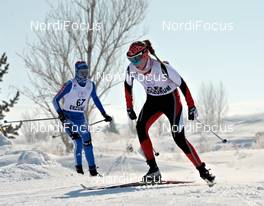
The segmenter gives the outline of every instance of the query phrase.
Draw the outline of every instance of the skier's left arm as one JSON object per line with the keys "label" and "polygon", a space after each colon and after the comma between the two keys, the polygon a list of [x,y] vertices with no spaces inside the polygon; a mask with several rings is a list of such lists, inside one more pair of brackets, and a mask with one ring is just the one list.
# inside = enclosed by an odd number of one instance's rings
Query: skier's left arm
{"label": "skier's left arm", "polygon": [[167,74],[168,72],[168,78],[172,80],[173,82],[177,84],[177,85],[180,89],[184,96],[187,104],[188,106],[188,119],[190,120],[194,120],[198,115],[197,110],[195,106],[193,98],[189,89],[185,81],[184,80],[174,68],[170,65],[166,64]]}
{"label": "skier's left arm", "polygon": [[92,100],[93,98],[94,103],[101,113],[102,115],[105,119],[105,121],[110,122],[112,121],[112,117],[106,114],[106,113],[102,105],[100,100],[97,95],[96,91],[96,87],[94,83],[94,82],[92,83],[93,87],[91,94]]}

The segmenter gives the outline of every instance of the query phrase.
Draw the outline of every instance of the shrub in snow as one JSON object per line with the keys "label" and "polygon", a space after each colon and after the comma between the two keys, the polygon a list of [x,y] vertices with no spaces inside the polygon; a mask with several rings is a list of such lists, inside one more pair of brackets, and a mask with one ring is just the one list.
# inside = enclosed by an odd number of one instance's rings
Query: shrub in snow
{"label": "shrub in snow", "polygon": [[256,138],[256,148],[264,148],[264,132],[257,132],[255,136]]}
{"label": "shrub in snow", "polygon": [[18,164],[33,164],[37,165],[48,164],[51,160],[51,158],[46,154],[40,151],[23,151],[18,159]]}
{"label": "shrub in snow", "polygon": [[12,145],[12,142],[4,136],[0,134],[0,146],[8,145]]}

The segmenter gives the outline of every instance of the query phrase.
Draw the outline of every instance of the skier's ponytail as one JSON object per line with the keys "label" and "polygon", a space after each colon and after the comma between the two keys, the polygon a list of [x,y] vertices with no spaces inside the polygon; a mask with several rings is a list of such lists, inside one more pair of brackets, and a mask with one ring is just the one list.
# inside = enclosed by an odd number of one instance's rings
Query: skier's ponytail
{"label": "skier's ponytail", "polygon": [[152,46],[150,41],[148,40],[144,40],[143,42],[145,43],[146,47],[150,53],[151,54],[155,56],[155,52]]}
{"label": "skier's ponytail", "polygon": [[144,40],[143,42],[145,43],[146,47],[152,56],[153,55],[161,64],[162,62],[157,56],[154,49],[153,48],[151,42],[148,40]]}
{"label": "skier's ponytail", "polygon": [[152,46],[150,41],[148,40],[144,40],[143,42],[145,43],[146,47],[150,53],[152,55],[160,62],[163,74],[167,77],[168,77],[168,73],[166,67],[163,62],[159,59],[155,52],[155,51]]}

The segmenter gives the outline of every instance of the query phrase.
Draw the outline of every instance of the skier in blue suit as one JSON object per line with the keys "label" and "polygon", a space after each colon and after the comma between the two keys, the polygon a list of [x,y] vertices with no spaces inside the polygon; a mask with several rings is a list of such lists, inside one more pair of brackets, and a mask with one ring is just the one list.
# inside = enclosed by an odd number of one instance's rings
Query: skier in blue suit
{"label": "skier in blue suit", "polygon": [[[88,102],[91,97],[107,123],[112,121],[111,116],[107,115],[96,93],[96,88],[94,82],[87,78],[89,69],[87,64],[83,61],[78,61],[75,65],[75,78],[66,82],[61,89],[56,95],[53,100],[53,104],[59,116],[59,118],[64,125],[64,128],[69,137],[73,140],[74,144],[74,149],[75,165],[77,173],[84,174],[82,166],[82,149],[84,149],[86,159],[88,163],[90,175],[93,176],[97,176],[98,174],[96,167],[93,151],[93,147],[91,139],[91,135],[88,128],[88,121],[85,116],[85,111],[86,111]],[[60,99],[64,99],[63,105],[61,108],[60,103]]]}

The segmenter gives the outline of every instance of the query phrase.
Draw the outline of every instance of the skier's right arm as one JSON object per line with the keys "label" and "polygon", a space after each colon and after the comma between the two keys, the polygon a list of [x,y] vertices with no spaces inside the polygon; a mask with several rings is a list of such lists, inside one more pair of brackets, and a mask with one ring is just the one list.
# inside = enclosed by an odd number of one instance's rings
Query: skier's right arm
{"label": "skier's right arm", "polygon": [[129,65],[126,72],[125,83],[124,81],[125,92],[125,96],[127,109],[129,109],[133,108],[133,98],[132,94],[133,82],[134,78],[132,76],[130,72],[130,70]]}
{"label": "skier's right arm", "polygon": [[52,102],[54,107],[58,114],[63,112],[59,102],[60,102],[61,99],[68,93],[69,93],[72,87],[72,81],[67,81],[69,82],[66,82],[55,96],[56,97],[54,97]]}
{"label": "skier's right arm", "polygon": [[133,94],[132,96],[133,81],[134,79],[130,72],[130,70],[129,66],[128,66],[126,74],[125,83],[124,81],[125,95],[127,111],[128,115],[131,120],[135,120],[137,117],[133,109]]}

